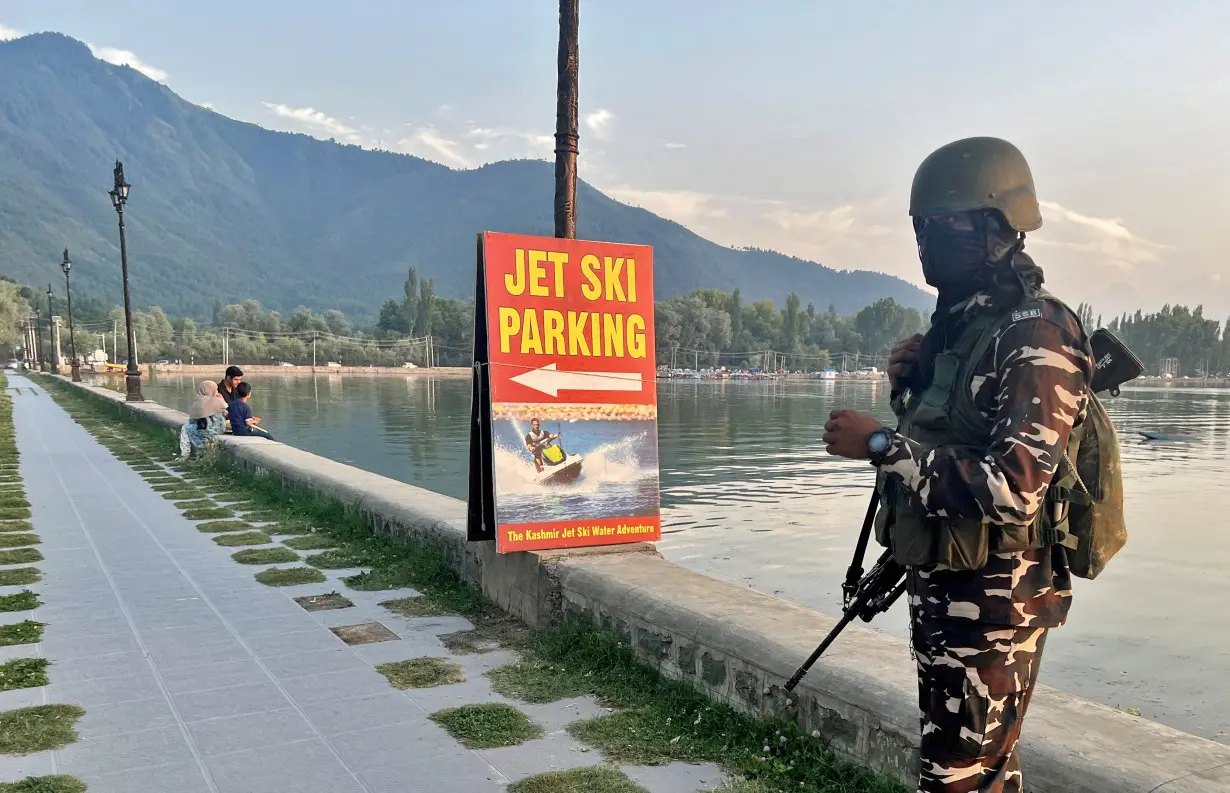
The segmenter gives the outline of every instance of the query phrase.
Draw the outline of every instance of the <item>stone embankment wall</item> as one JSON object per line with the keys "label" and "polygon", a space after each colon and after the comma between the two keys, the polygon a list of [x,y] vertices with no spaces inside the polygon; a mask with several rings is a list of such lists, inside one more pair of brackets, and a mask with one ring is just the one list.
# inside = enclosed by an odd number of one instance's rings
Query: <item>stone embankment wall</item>
{"label": "stone embankment wall", "polygon": [[[648,544],[573,552],[533,552],[498,555],[490,544],[465,542],[465,503],[278,443],[226,436],[222,441],[224,453],[247,468],[279,477],[285,485],[327,493],[364,510],[376,532],[437,546],[465,578],[478,585],[491,600],[530,623],[563,618],[583,619],[619,632],[647,660],[671,677],[688,679],[712,697],[749,713],[786,713],[856,762],[890,773],[909,783],[917,768],[918,724],[914,671],[905,642],[859,626],[851,626],[788,701],[779,688],[834,623],[831,617],[685,569],[664,560]],[[1028,790],[1038,793],[1209,793],[1230,791],[1230,748],[1043,686],[1038,686],[1021,747]],[[122,405],[146,420],[177,430],[187,416],[155,403],[124,404],[121,393],[79,384],[102,399]]]}

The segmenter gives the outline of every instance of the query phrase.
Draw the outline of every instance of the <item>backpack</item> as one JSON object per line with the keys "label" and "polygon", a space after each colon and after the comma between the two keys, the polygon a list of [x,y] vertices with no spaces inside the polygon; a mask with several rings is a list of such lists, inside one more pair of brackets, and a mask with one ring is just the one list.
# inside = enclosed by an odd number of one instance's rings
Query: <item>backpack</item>
{"label": "backpack", "polygon": [[1066,450],[1046,498],[1047,502],[1059,502],[1067,507],[1066,519],[1051,527],[1056,541],[1066,546],[1070,572],[1081,578],[1094,580],[1110,560],[1128,541],[1123,505],[1123,490],[1120,453],[1115,428],[1101,401],[1090,390],[1085,418],[1072,430]]}

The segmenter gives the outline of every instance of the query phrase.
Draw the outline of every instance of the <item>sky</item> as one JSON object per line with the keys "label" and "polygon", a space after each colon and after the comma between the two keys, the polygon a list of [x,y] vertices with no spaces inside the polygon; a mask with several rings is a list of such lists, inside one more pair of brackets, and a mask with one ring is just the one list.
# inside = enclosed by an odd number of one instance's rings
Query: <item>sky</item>
{"label": "sky", "polygon": [[[1031,163],[1043,207],[1044,227],[1028,237],[1027,249],[1046,270],[1048,288],[1071,303],[1089,301],[1097,314],[1201,302],[1212,319],[1230,315],[1230,283],[1221,234],[1230,213],[1230,2],[1197,0],[1166,4],[1133,0],[1037,1],[1025,5],[947,0],[943,3],[708,0],[580,0],[580,177],[621,201],[645,207],[723,245],[771,248],[843,269],[873,269],[923,284],[907,212],[910,178],[926,154],[951,140],[974,135],[1002,136],[1020,147]],[[457,169],[509,158],[552,158],[559,5],[553,0],[468,0],[463,4],[416,0],[317,0],[159,0],[0,0],[0,38],[51,29],[85,41],[105,60],[134,66],[191,101],[259,125],[423,156]]]}

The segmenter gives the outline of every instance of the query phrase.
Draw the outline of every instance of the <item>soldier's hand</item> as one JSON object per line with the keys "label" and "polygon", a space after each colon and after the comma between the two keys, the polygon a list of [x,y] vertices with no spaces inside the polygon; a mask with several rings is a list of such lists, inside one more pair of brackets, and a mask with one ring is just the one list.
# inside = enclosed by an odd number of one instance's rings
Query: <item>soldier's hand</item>
{"label": "soldier's hand", "polygon": [[891,349],[887,371],[891,386],[897,390],[903,381],[911,372],[916,360],[918,350],[923,339],[922,334],[916,334],[899,342]]}
{"label": "soldier's hand", "polygon": [[826,424],[823,439],[826,444],[826,451],[830,454],[851,459],[868,459],[867,441],[872,432],[881,427],[881,423],[873,417],[850,409],[832,411],[829,420]]}

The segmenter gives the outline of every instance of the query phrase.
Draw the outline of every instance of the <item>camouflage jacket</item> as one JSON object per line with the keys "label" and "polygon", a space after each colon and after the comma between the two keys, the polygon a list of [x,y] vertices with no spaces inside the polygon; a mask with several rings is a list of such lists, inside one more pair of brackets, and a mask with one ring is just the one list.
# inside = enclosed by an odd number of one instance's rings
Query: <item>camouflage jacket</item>
{"label": "camouflage jacket", "polygon": [[[1082,343],[1083,333],[1075,316],[1045,302],[1042,316],[1015,322],[1003,329],[974,369],[971,387],[975,406],[995,425],[985,450],[954,446],[929,446],[896,433],[880,469],[901,479],[927,516],[975,518],[991,524],[1030,524],[1035,518],[1067,444],[1071,428],[1084,414],[1093,366]],[[1025,627],[1053,627],[1064,623],[1072,599],[1071,580],[1064,547],[1056,546],[1021,552],[993,554],[984,569],[959,572],[939,566],[912,569],[908,584],[912,605],[929,616]],[[981,293],[955,310],[969,312],[990,310],[990,299]]]}

